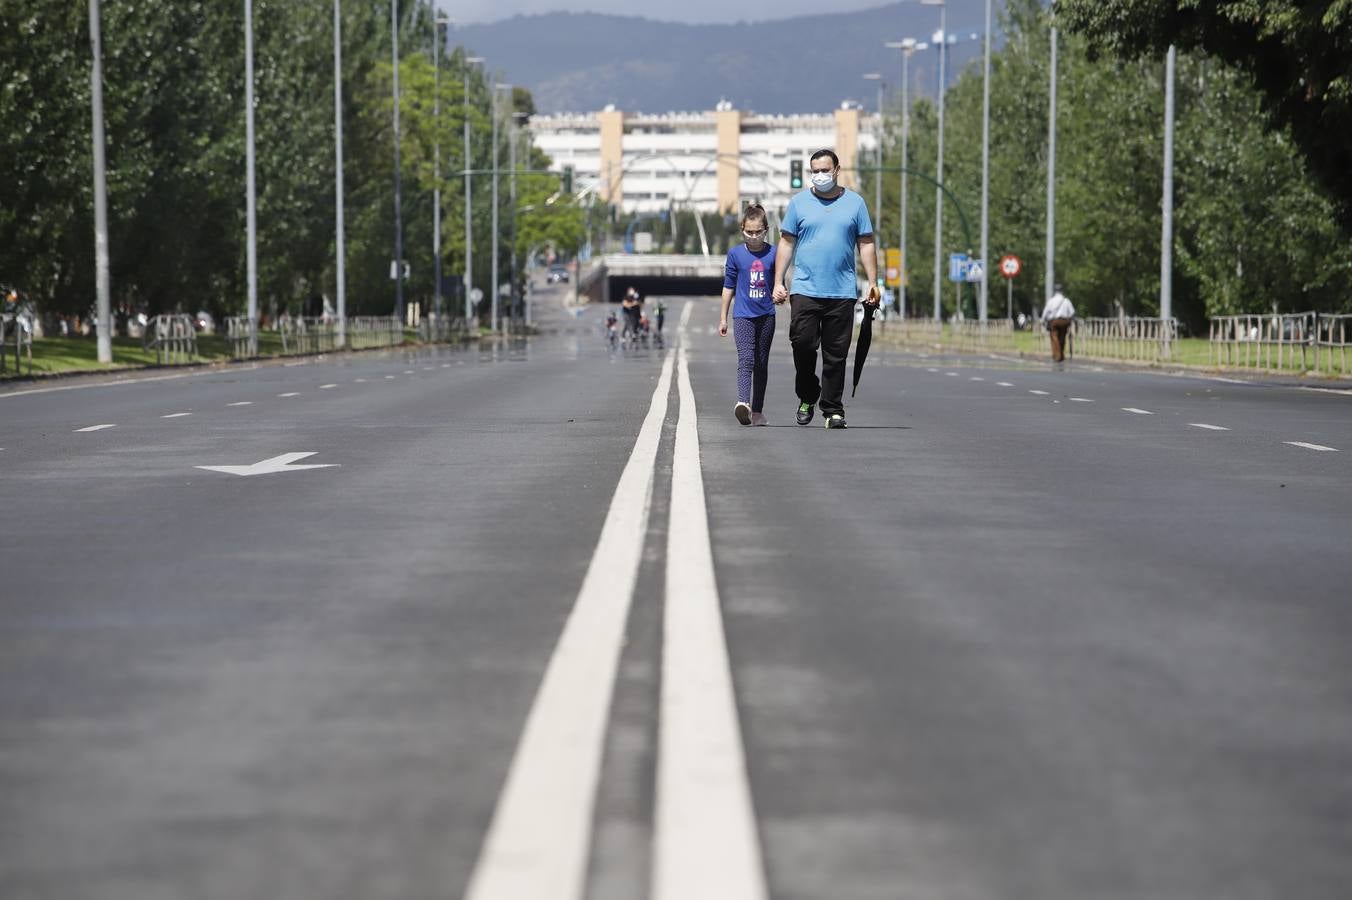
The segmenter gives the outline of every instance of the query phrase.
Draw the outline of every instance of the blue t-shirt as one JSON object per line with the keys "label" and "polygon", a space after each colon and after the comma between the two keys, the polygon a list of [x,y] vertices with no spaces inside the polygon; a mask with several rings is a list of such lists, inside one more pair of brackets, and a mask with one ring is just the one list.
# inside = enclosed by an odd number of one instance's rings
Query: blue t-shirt
{"label": "blue t-shirt", "polygon": [[775,269],[776,247],[767,243],[761,250],[750,251],[745,244],[736,245],[728,252],[725,267],[724,287],[736,289],[732,314],[734,318],[748,318],[776,314],[771,292]]}
{"label": "blue t-shirt", "polygon": [[820,299],[857,299],[856,249],[858,238],[873,235],[873,228],[865,202],[860,195],[847,189],[834,199],[824,200],[808,189],[792,197],[780,226],[780,232],[794,238],[792,292]]}

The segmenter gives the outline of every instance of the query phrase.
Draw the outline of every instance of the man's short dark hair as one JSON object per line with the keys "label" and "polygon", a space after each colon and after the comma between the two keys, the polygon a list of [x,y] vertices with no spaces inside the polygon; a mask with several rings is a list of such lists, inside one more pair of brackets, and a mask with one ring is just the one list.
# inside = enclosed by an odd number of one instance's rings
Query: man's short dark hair
{"label": "man's short dark hair", "polygon": [[833,168],[839,168],[839,160],[835,152],[829,148],[824,148],[814,152],[810,158],[810,164],[820,158],[828,157],[831,159]]}

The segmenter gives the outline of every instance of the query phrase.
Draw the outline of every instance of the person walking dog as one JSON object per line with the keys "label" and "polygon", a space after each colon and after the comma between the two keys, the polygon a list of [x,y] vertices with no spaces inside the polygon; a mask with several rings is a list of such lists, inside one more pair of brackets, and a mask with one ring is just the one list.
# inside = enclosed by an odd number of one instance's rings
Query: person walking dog
{"label": "person walking dog", "polygon": [[[858,298],[856,252],[861,256],[869,287],[864,303],[876,307],[880,301],[874,231],[864,198],[838,184],[839,160],[833,149],[822,149],[810,156],[811,187],[792,197],[781,224],[775,264],[774,303],[791,302],[790,339],[796,372],[795,387],[799,402],[796,423],[807,426],[813,419],[815,406],[820,405],[826,429],[845,429],[843,396],[847,358],[853,326],[855,304]],[[785,281],[791,260],[793,270],[792,291]],[[821,375],[816,374],[820,347]]]}

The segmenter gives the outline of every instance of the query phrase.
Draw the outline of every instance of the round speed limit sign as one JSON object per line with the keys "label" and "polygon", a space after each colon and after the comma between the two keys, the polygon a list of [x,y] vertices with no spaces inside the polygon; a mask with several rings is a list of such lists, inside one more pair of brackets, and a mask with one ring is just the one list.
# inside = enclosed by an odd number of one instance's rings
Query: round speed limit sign
{"label": "round speed limit sign", "polygon": [[1011,279],[1017,277],[1021,273],[1022,265],[1021,261],[1015,255],[1006,255],[1000,260],[999,267],[1001,275],[1007,279]]}

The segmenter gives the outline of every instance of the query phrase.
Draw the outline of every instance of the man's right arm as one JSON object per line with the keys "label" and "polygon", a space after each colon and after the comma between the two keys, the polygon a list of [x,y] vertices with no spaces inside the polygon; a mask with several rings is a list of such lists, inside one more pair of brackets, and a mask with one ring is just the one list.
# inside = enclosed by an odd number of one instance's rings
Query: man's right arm
{"label": "man's right arm", "polygon": [[789,299],[789,292],[785,282],[786,274],[792,258],[795,242],[795,238],[787,233],[781,232],[776,251],[774,278],[773,298],[775,303],[783,303]]}

